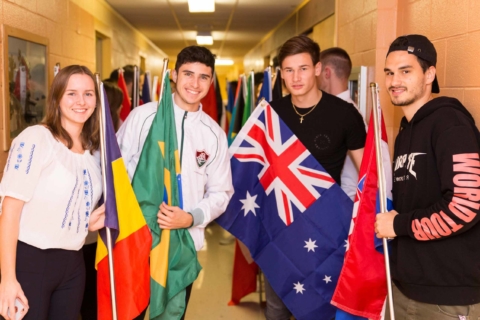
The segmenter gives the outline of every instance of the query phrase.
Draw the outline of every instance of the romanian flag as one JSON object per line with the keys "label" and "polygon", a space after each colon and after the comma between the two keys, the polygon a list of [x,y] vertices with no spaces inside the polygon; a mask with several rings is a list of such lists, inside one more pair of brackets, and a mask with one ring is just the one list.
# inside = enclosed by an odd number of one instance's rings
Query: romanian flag
{"label": "romanian flag", "polygon": [[152,233],[153,240],[150,255],[151,296],[150,301],[150,319],[180,319],[185,310],[185,288],[196,279],[201,269],[193,241],[187,229],[164,230],[160,229],[157,220],[160,203],[164,202],[168,205],[182,207],[181,177],[179,152],[177,144],[176,132],[172,97],[168,71],[163,82],[163,91],[157,112],[145,142],[133,179],[132,184],[144,216]]}
{"label": "romanian flag", "polygon": [[120,69],[119,72],[118,81],[118,85],[120,89],[121,89],[123,93],[123,97],[122,108],[120,112],[120,117],[122,121],[125,121],[131,110],[131,103],[130,99],[122,69]]}
{"label": "romanian flag", "polygon": [[[105,226],[111,228],[115,280],[117,313],[119,319],[131,320],[137,316],[148,306],[150,291],[148,259],[152,240],[149,230],[134,193],[118,146],[107,100],[103,91],[102,84],[102,98],[104,102],[105,135],[106,181],[105,210]],[[98,319],[107,320],[112,318],[112,306],[111,302],[109,268],[107,245],[107,235],[104,227],[99,233],[96,261],[97,271]]]}

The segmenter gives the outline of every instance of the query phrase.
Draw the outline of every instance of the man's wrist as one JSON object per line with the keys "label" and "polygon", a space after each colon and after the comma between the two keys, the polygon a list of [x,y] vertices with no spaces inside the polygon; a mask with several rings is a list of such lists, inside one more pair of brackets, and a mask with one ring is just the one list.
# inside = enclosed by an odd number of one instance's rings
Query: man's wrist
{"label": "man's wrist", "polygon": [[191,224],[185,228],[188,228],[186,229],[193,227],[194,223],[194,218],[191,212],[187,212],[191,218],[192,220]]}
{"label": "man's wrist", "polygon": [[191,212],[188,212],[192,215],[193,219],[193,223],[192,227],[194,227],[200,225],[204,223],[205,216],[203,210],[199,208],[194,208],[196,209],[191,210]]}

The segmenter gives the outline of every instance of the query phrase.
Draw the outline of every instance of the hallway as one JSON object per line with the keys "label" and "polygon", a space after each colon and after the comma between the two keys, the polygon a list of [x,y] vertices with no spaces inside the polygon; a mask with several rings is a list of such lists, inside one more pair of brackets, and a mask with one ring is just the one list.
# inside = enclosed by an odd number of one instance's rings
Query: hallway
{"label": "hallway", "polygon": [[222,245],[219,244],[220,239],[224,238],[227,234],[218,224],[212,222],[205,231],[205,245],[203,249],[198,252],[198,259],[203,268],[193,286],[192,292],[186,315],[186,320],[210,320],[217,319],[240,320],[254,320],[265,319],[263,312],[265,311],[259,305],[259,296],[258,292],[251,294],[244,298],[240,304],[236,306],[227,306],[231,296],[231,289],[233,265],[234,244]]}

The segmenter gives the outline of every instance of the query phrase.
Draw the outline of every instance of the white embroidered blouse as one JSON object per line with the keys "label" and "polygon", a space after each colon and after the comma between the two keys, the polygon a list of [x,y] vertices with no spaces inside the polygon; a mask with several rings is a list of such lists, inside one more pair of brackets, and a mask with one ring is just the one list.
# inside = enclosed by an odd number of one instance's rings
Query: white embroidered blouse
{"label": "white embroidered blouse", "polygon": [[88,230],[89,217],[96,205],[102,193],[102,182],[99,158],[92,155],[87,151],[83,154],[78,154],[71,151],[62,143],[55,139],[49,130],[41,125],[35,125],[27,128],[17,137],[12,142],[0,187],[0,194],[2,198],[7,196],[21,200],[25,202],[21,215],[20,222],[19,240],[23,242],[41,249],[57,248],[69,250],[78,250],[83,246]]}

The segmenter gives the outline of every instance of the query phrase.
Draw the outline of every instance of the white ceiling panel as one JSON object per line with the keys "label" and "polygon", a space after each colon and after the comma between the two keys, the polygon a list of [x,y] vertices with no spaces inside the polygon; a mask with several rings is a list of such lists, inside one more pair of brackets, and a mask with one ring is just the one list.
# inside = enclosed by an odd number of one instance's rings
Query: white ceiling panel
{"label": "white ceiling panel", "polygon": [[247,52],[255,46],[262,38],[295,10],[304,0],[216,0],[214,13],[189,13],[187,0],[107,0],[107,2],[135,27],[149,38],[161,49],[173,59],[183,47],[196,44],[195,37],[197,31],[211,31],[214,38],[214,45],[206,46],[218,55],[241,61]]}

